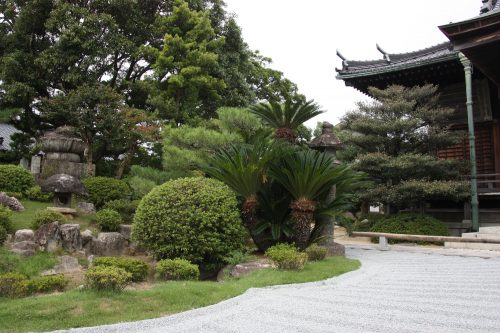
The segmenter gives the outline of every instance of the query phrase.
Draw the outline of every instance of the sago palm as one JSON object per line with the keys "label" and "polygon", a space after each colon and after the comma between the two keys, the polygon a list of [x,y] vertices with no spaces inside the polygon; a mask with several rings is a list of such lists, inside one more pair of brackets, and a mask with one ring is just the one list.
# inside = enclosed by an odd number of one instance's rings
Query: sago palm
{"label": "sago palm", "polygon": [[277,163],[272,165],[270,169],[270,175],[285,187],[292,196],[293,200],[290,205],[292,212],[292,217],[294,224],[294,236],[297,246],[302,249],[306,248],[311,232],[311,227],[314,222],[314,213],[319,203],[329,192],[331,188],[341,177],[341,170],[333,165],[333,159],[325,154],[317,151],[309,150],[299,152],[285,156]]}
{"label": "sago palm", "polygon": [[263,120],[264,122],[275,130],[274,134],[276,139],[282,139],[292,143],[294,143],[298,137],[297,130],[298,127],[308,120],[322,113],[319,106],[312,100],[305,102],[294,102],[289,100],[284,103],[271,102],[267,103],[259,103],[249,108],[251,112]]}

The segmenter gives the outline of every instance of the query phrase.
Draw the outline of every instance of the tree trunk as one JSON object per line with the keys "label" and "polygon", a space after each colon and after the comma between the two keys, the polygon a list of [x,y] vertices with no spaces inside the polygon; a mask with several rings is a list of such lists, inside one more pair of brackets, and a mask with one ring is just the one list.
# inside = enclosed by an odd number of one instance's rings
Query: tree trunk
{"label": "tree trunk", "polygon": [[93,159],[92,146],[91,142],[85,142],[85,146],[86,144],[84,155],[86,159],[86,175],[89,176],[94,176]]}
{"label": "tree trunk", "polygon": [[134,154],[132,151],[130,151],[126,153],[124,157],[119,163],[118,167],[116,171],[115,178],[120,179],[123,177],[124,172],[125,168],[129,165],[130,161],[131,161]]}

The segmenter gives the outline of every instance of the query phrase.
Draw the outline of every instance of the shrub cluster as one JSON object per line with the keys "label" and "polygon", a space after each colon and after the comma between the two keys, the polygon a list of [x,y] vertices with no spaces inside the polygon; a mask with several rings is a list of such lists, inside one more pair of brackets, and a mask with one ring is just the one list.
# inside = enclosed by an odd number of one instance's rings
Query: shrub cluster
{"label": "shrub cluster", "polygon": [[4,243],[7,238],[7,234],[11,231],[12,227],[11,218],[11,212],[8,208],[1,205],[0,206],[0,246]]}
{"label": "shrub cluster", "polygon": [[131,281],[132,275],[125,270],[121,268],[112,266],[95,266],[88,269],[85,273],[85,287],[89,289],[100,290],[106,290],[119,291],[125,288],[129,283]]}
{"label": "shrub cluster", "polygon": [[286,269],[299,270],[303,269],[308,257],[307,253],[299,252],[296,247],[290,244],[278,244],[271,247],[265,252],[266,256],[277,264],[278,268],[282,269]]}
{"label": "shrub cluster", "polygon": [[[430,216],[421,214],[409,213],[398,214],[389,216],[376,222],[370,231],[377,232],[403,234],[430,235],[443,236],[449,235],[447,226],[442,222]],[[398,242],[397,240],[389,240],[393,243]]]}
{"label": "shrub cluster", "polygon": [[372,227],[379,221],[384,219],[388,216],[378,213],[369,213],[360,217],[353,225],[353,230],[355,231],[366,232],[371,231]]}
{"label": "shrub cluster", "polygon": [[136,199],[140,199],[150,192],[153,188],[157,186],[157,184],[151,180],[143,178],[136,176],[134,176],[127,179],[127,182],[131,188],[133,193],[133,198]]}
{"label": "shrub cluster", "polygon": [[17,165],[0,165],[0,191],[9,192],[17,192],[22,193],[30,188],[35,185],[34,179],[30,172],[22,167]]}
{"label": "shrub cluster", "polygon": [[42,225],[47,224],[58,221],[61,224],[66,222],[66,219],[63,214],[62,214],[58,212],[46,209],[47,210],[39,210],[35,212],[34,220],[33,221],[31,226],[33,230],[36,230],[42,226]]}
{"label": "shrub cluster", "polygon": [[212,269],[220,267],[229,253],[243,249],[244,239],[244,230],[242,225],[235,195],[227,186],[217,180],[204,178],[185,178],[170,181],[153,189],[140,203],[134,218],[133,239],[150,251],[159,259],[169,259],[180,258],[185,259],[205,269]]}
{"label": "shrub cluster", "polygon": [[327,248],[316,244],[311,244],[305,251],[306,253],[309,261],[320,261],[325,259],[327,254]]}
{"label": "shrub cluster", "polygon": [[118,230],[120,225],[122,222],[122,218],[120,214],[116,211],[111,209],[102,209],[96,213],[95,218],[96,223],[102,231],[114,232]]}
{"label": "shrub cluster", "polygon": [[118,212],[121,216],[124,223],[128,224],[132,223],[135,212],[140,201],[138,200],[134,200],[132,201],[124,199],[119,199],[117,200],[113,200],[106,203],[103,208],[106,209],[110,209]]}
{"label": "shrub cluster", "polygon": [[122,257],[98,257],[94,259],[92,264],[96,267],[100,266],[105,267],[117,267],[122,269],[131,274],[131,281],[137,282],[145,280],[147,276],[148,272],[148,267],[146,263],[140,260]]}
{"label": "shrub cluster", "polygon": [[53,193],[46,193],[41,190],[40,186],[33,186],[24,192],[25,197],[32,201],[47,202],[51,201],[53,197]]}
{"label": "shrub cluster", "polygon": [[28,295],[28,287],[29,281],[27,277],[21,274],[14,272],[7,272],[9,273],[0,274],[0,297],[7,297],[11,298],[18,297],[22,297]]}
{"label": "shrub cluster", "polygon": [[108,202],[113,200],[122,199],[126,197],[130,194],[130,189],[126,182],[118,179],[105,177],[92,177],[84,179],[82,182],[89,194],[88,200],[93,203],[97,208],[101,208]]}
{"label": "shrub cluster", "polygon": [[28,294],[42,293],[46,293],[56,291],[64,291],[69,281],[63,274],[57,274],[59,275],[42,276],[33,278],[28,281]]}
{"label": "shrub cluster", "polygon": [[167,259],[161,260],[157,263],[156,267],[156,271],[160,279],[167,280],[198,280],[200,274],[198,266],[193,264],[186,260],[177,258],[175,259]]}

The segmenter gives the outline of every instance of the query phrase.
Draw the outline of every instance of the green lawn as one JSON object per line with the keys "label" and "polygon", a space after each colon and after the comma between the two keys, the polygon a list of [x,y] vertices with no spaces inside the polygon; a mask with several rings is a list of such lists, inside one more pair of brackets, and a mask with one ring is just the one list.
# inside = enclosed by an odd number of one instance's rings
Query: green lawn
{"label": "green lawn", "polygon": [[0,332],[11,332],[44,331],[74,327],[81,327],[153,318],[213,304],[244,293],[249,288],[275,285],[316,281],[339,275],[359,268],[360,262],[340,257],[330,257],[323,261],[307,263],[303,271],[285,271],[270,269],[259,271],[237,280],[233,279],[222,283],[194,281],[190,282],[166,282],[160,283],[152,289],[139,291],[127,291],[120,293],[99,293],[88,291],[72,291],[61,294],[19,299],[0,299]]}

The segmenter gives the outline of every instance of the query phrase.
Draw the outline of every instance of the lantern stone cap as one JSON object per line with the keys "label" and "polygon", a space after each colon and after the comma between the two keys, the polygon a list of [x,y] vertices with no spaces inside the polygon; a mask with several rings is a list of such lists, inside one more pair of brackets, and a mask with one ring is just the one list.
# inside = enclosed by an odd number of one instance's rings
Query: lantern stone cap
{"label": "lantern stone cap", "polygon": [[334,126],[328,122],[323,122],[322,127],[322,133],[318,136],[313,139],[308,145],[312,148],[334,148],[339,149],[343,148],[343,144],[336,136],[333,131]]}
{"label": "lantern stone cap", "polygon": [[66,174],[55,174],[46,179],[41,185],[42,192],[65,193],[73,193],[83,195],[88,195],[87,191],[79,179],[70,175]]}

